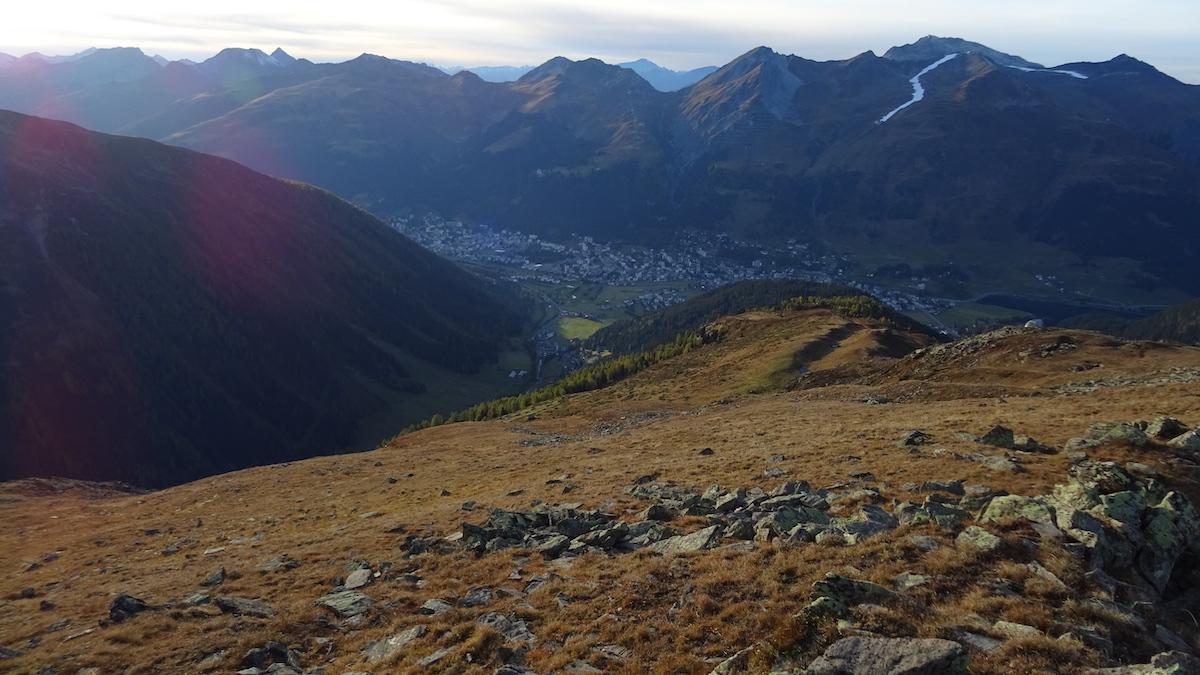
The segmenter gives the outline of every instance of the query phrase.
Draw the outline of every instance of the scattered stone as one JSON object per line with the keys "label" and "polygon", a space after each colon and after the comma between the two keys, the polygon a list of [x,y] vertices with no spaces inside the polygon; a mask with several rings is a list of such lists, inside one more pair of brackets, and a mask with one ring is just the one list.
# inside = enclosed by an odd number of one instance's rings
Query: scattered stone
{"label": "scattered stone", "polygon": [[584,661],[577,660],[567,664],[562,668],[562,672],[567,673],[588,675],[605,672],[599,669]]}
{"label": "scattered stone", "polygon": [[249,616],[261,618],[270,618],[274,616],[274,610],[266,603],[261,600],[230,596],[217,596],[213,602],[222,612],[242,616]]}
{"label": "scattered stone", "polygon": [[935,639],[847,637],[834,643],[804,671],[806,675],[954,675],[967,673],[968,657],[961,645],[953,641]]}
{"label": "scattered stone", "polygon": [[493,603],[495,596],[495,590],[489,587],[478,587],[469,590],[459,601],[459,605],[465,607],[476,607],[483,606]]}
{"label": "scattered stone", "polygon": [[262,669],[266,672],[279,672],[278,669],[270,670],[272,665],[281,664],[295,671],[301,671],[302,667],[297,653],[290,649],[285,644],[275,641],[269,641],[262,646],[248,650],[241,661],[241,667]]}
{"label": "scattered stone", "polygon": [[355,590],[369,585],[374,580],[373,571],[368,568],[358,568],[348,574],[343,585],[344,589],[349,590]]}
{"label": "scattered stone", "polygon": [[702,456],[710,456],[714,454],[714,450],[710,447],[706,447],[699,450],[698,454]]}
{"label": "scattered stone", "polygon": [[928,442],[930,438],[925,432],[918,430],[912,430],[904,434],[897,442],[898,447],[918,447]]}
{"label": "scattered stone", "polygon": [[109,610],[109,620],[114,623],[120,623],[132,617],[137,614],[151,609],[149,605],[143,600],[126,594],[120,594],[111,602]]}
{"label": "scattered stone", "polygon": [[370,597],[358,591],[348,590],[331,593],[316,600],[316,604],[331,610],[342,618],[349,618],[363,614],[371,609],[372,601]]}
{"label": "scattered stone", "polygon": [[453,610],[453,605],[441,599],[429,599],[419,608],[418,612],[422,614],[436,616]]}
{"label": "scattered stone", "polygon": [[427,630],[426,625],[417,625],[404,631],[381,640],[369,643],[363,650],[364,655],[370,663],[378,662],[389,658],[400,651],[410,643],[426,634]]}
{"label": "scattered stone", "polygon": [[475,621],[480,625],[492,628],[501,634],[510,642],[533,642],[535,637],[523,620],[510,613],[498,613],[494,612],[482,615]]}
{"label": "scattered stone", "polygon": [[300,562],[286,554],[285,554],[266,560],[259,568],[259,572],[265,574],[294,569],[300,566]]}
{"label": "scattered stone", "polygon": [[653,504],[639,514],[639,519],[645,521],[652,521],[667,522],[671,520],[675,517],[675,511],[661,504]]}
{"label": "scattered stone", "polygon": [[211,588],[221,585],[226,579],[226,571],[224,567],[221,567],[208,576],[201,584],[202,586]]}

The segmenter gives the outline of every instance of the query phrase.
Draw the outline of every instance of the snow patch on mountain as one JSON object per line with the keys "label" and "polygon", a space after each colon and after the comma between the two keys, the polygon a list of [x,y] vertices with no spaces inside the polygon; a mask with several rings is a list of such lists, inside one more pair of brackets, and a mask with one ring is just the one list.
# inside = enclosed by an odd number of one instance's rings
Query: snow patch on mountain
{"label": "snow patch on mountain", "polygon": [[1033,68],[1010,65],[1009,67],[1024,72],[1056,73],[1068,75],[1074,78],[1085,80],[1089,78],[1085,75],[1076,71],[1059,69]]}
{"label": "snow patch on mountain", "polygon": [[878,120],[877,124],[885,123],[898,113],[903,110],[923,100],[925,94],[925,90],[920,80],[920,78],[947,62],[957,57],[958,53],[953,53],[945,56],[926,67],[910,79],[913,89],[912,98],[888,113]]}

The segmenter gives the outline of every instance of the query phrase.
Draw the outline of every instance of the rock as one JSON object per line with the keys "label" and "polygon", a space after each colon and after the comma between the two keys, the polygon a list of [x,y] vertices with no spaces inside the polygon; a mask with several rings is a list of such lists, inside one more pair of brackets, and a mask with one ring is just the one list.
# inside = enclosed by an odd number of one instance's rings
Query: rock
{"label": "rock", "polygon": [[1174,651],[1162,653],[1155,655],[1148,664],[1142,664],[1085,671],[1091,675],[1194,675],[1200,672],[1200,660],[1183,652]]}
{"label": "rock", "polygon": [[929,577],[922,575],[906,571],[901,573],[896,577],[894,582],[897,588],[904,591],[924,585],[929,582]]}
{"label": "rock", "polygon": [[120,594],[111,602],[109,610],[109,620],[114,623],[120,623],[130,618],[139,613],[149,610],[150,606],[143,600],[126,594]]}
{"label": "rock", "polygon": [[702,456],[710,456],[714,454],[714,450],[710,447],[706,447],[698,450],[698,454]]}
{"label": "rock", "polygon": [[493,675],[538,675],[537,672],[525,667],[513,664],[507,664],[496,669],[493,673]]}
{"label": "rock", "polygon": [[259,572],[264,574],[295,569],[299,566],[299,562],[285,554],[268,560],[263,563],[260,567]]}
{"label": "rock", "polygon": [[918,430],[913,430],[903,434],[897,442],[898,447],[918,447],[924,444],[929,440],[929,436],[922,431]]}
{"label": "rock", "polygon": [[953,641],[937,639],[848,637],[839,640],[832,645],[804,671],[808,675],[957,675],[967,673],[968,656],[962,646]]}
{"label": "rock", "polygon": [[525,622],[513,614],[509,613],[493,613],[482,614],[476,621],[477,624],[494,629],[501,634],[510,642],[533,642],[536,638],[528,628]]}
{"label": "rock", "polygon": [[690,534],[672,537],[650,545],[651,550],[662,555],[672,555],[687,552],[704,550],[712,548],[717,543],[720,526],[714,525]]}
{"label": "rock", "polygon": [[639,514],[639,519],[643,521],[650,521],[667,522],[675,518],[675,511],[661,504],[653,504]]}
{"label": "rock", "polygon": [[923,481],[916,489],[921,492],[944,492],[950,494],[961,496],[965,494],[964,480],[953,480],[951,481]]}
{"label": "rock", "polygon": [[565,665],[562,669],[562,673],[570,673],[588,675],[605,672],[584,661],[576,660]]}
{"label": "rock", "polygon": [[348,574],[343,586],[347,590],[352,590],[364,587],[370,584],[373,580],[373,573],[371,569],[358,568]]}
{"label": "rock", "polygon": [[329,609],[342,618],[349,618],[366,613],[372,607],[372,601],[370,597],[358,591],[348,590],[331,593],[316,600],[317,605]]}
{"label": "rock", "polygon": [[211,597],[208,592],[200,591],[196,591],[184,597],[182,601],[183,606],[194,607],[207,604],[211,601]]}
{"label": "rock", "polygon": [[1151,438],[1162,441],[1174,439],[1189,431],[1189,427],[1177,419],[1169,417],[1157,417],[1146,426],[1145,433]]}
{"label": "rock", "polygon": [[838,616],[844,616],[850,607],[865,604],[884,604],[899,597],[896,593],[872,582],[847,578],[830,571],[823,579],[813,583],[812,591],[816,599],[808,607],[807,611],[818,614],[828,612]]}
{"label": "rock", "polygon": [[222,612],[242,616],[251,616],[261,618],[271,618],[274,614],[273,609],[266,603],[261,600],[244,598],[232,596],[220,596],[214,599],[214,603]]}
{"label": "rock", "polygon": [[1006,449],[1013,449],[1015,440],[1014,434],[1012,430],[998,424],[978,439],[980,443]]}
{"label": "rock", "polygon": [[747,647],[737,652],[717,665],[708,675],[734,675],[742,672],[746,670],[749,664],[749,658],[754,651],[754,647]]}
{"label": "rock", "polygon": [[603,549],[610,549],[617,545],[628,533],[628,525],[624,523],[618,523],[614,526],[595,530],[580,535],[573,540],[578,543]]}
{"label": "rock", "polygon": [[436,664],[447,656],[451,652],[451,648],[442,648],[421,659],[417,663],[418,667],[423,668],[428,668]]}
{"label": "rock", "polygon": [[1093,425],[1088,438],[1099,443],[1122,443],[1139,447],[1143,447],[1149,443],[1149,438],[1144,430],[1131,423],[1122,422],[1113,424],[1101,424]]}
{"label": "rock", "polygon": [[208,576],[201,584],[203,587],[216,587],[223,583],[226,579],[226,572],[225,568],[221,567]]}
{"label": "rock", "polygon": [[1136,562],[1137,568],[1144,578],[1151,583],[1160,594],[1164,591],[1174,569],[1176,561],[1185,550],[1196,547],[1200,536],[1200,516],[1190,502],[1180,492],[1169,492],[1160,503],[1149,509],[1144,519],[1143,531],[1147,542],[1137,553]]}
{"label": "rock", "polygon": [[441,599],[434,599],[426,600],[418,610],[420,614],[435,616],[448,612],[454,609],[453,605]]}
{"label": "rock", "polygon": [[1027,568],[1038,578],[1050,585],[1056,592],[1065,593],[1070,589],[1067,586],[1059,577],[1036,561],[1028,563]]}
{"label": "rock", "polygon": [[926,535],[913,535],[908,537],[907,541],[917,548],[923,551],[931,551],[937,549],[940,545],[937,539]]}
{"label": "rock", "polygon": [[476,607],[483,606],[493,603],[495,596],[495,590],[489,587],[479,587],[470,589],[459,601],[458,604],[464,607]]}
{"label": "rock", "polygon": [[992,626],[992,630],[1009,638],[1019,638],[1038,637],[1044,635],[1043,631],[1029,625],[1001,620],[997,620]]}
{"label": "rock", "polygon": [[1000,455],[992,455],[979,453],[975,453],[966,458],[979,463],[990,470],[1011,473],[1022,473],[1024,470],[1017,462],[1010,458]]}
{"label": "rock", "polygon": [[1192,430],[1172,439],[1168,444],[1170,447],[1191,452],[1200,452],[1200,431]]}
{"label": "rock", "polygon": [[267,669],[276,664],[281,664],[296,671],[302,670],[297,653],[290,649],[283,643],[275,641],[269,641],[262,647],[253,648],[247,651],[240,663],[242,668],[252,668]]}
{"label": "rock", "polygon": [[1054,510],[1044,499],[1017,495],[1007,495],[993,498],[984,511],[980,519],[984,522],[995,522],[1005,520],[1026,520],[1053,524],[1055,520]]}
{"label": "rock", "polygon": [[972,526],[968,527],[961,532],[955,540],[957,546],[965,548],[971,548],[985,553],[989,553],[997,551],[1003,543],[1001,538],[978,526]]}
{"label": "rock", "polygon": [[416,625],[406,630],[379,641],[369,643],[362,651],[368,661],[373,663],[387,659],[397,653],[410,643],[425,635],[427,631],[426,625]]}
{"label": "rock", "polygon": [[955,637],[962,643],[966,644],[969,648],[985,652],[991,652],[1002,646],[1003,642],[988,636],[969,631],[961,630],[955,633]]}
{"label": "rock", "polygon": [[549,559],[555,558],[562,554],[571,543],[571,539],[565,535],[557,534],[559,535],[553,535],[537,546],[535,550],[541,554],[544,558]]}

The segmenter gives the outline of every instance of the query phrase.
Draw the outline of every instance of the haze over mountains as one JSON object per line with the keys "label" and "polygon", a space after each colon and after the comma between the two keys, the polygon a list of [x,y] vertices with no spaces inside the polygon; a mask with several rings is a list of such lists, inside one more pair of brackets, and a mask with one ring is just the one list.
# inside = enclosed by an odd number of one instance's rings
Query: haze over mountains
{"label": "haze over mountains", "polygon": [[[758,47],[678,92],[660,92],[632,70],[594,60],[551,59],[512,82],[492,83],[466,71],[451,76],[428,66],[367,55],[339,64],[318,64],[254,50],[226,50],[202,64],[160,64],[135,50],[100,50],[69,62],[0,71],[0,107],[76,122],[88,128],[147,137],[227,157],[267,173],[322,185],[381,214],[425,209],[556,237],[583,233],[609,240],[653,242],[687,227],[762,239],[795,238],[855,252],[864,259],[900,258],[923,266],[958,265],[957,274],[999,279],[1053,273],[1053,267],[1101,265],[1113,291],[1157,287],[1196,292],[1198,281],[1175,261],[1200,251],[1200,232],[1192,224],[1200,202],[1200,87],[1186,85],[1125,54],[1103,63],[1061,64],[1050,69],[981,45],[957,39],[928,37],[878,56],[869,52],[844,61],[817,62]],[[922,78],[923,99],[882,124],[880,118],[913,96],[913,76],[950,53],[959,55]],[[998,262],[990,252],[1002,242],[1012,257]]]}
{"label": "haze over mountains", "polygon": [[405,425],[451,406],[466,406],[493,387],[480,373],[523,328],[525,310],[515,293],[474,276],[422,249],[363,211],[319,189],[269,178],[229,161],[144,140],[102,135],[57,122],[0,111],[0,448],[0,480],[33,475],[56,475],[162,485],[267,462],[373,446]]}

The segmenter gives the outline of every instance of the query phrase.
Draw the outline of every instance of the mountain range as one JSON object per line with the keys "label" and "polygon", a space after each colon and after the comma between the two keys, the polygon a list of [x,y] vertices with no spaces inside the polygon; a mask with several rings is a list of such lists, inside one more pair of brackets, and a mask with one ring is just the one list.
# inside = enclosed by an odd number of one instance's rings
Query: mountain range
{"label": "mountain range", "polygon": [[261,175],[233,162],[149,141],[89,132],[69,124],[0,111],[0,448],[0,480],[33,475],[59,475],[160,486],[257,464],[375,445],[404,425],[453,406],[466,406],[507,378],[498,372],[489,385],[488,366],[522,333],[526,309],[516,293],[463,271],[412,243],[375,218],[323,190]]}
{"label": "mountain range", "polygon": [[[609,240],[660,242],[682,229],[713,230],[753,239],[797,239],[853,255],[864,277],[899,261],[931,267],[950,265],[978,291],[1005,290],[1039,276],[1080,275],[1101,299],[1123,300],[1145,291],[1196,293],[1200,283],[1178,259],[1200,253],[1200,230],[1193,225],[1200,199],[1200,88],[1180,82],[1125,54],[1105,62],[1064,64],[1048,68],[967,40],[930,36],[878,56],[868,51],[845,61],[814,61],[757,47],[678,92],[660,92],[632,70],[598,61],[555,58],[510,82],[489,82],[467,71],[449,75],[429,66],[367,55],[339,64],[317,64],[276,53],[229,49],[200,64],[159,63],[135,50],[99,50],[65,63],[44,63],[0,70],[0,106],[117,133],[144,136],[230,158],[266,173],[320,185],[381,214],[425,209],[556,237],[583,233]],[[993,254],[1001,244],[1009,254],[1001,260]]]}

